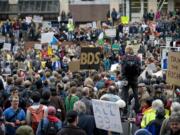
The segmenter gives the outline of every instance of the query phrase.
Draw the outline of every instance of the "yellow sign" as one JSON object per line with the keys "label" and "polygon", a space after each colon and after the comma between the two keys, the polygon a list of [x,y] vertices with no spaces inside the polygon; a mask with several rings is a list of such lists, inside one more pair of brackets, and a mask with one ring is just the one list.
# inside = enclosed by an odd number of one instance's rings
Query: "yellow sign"
{"label": "yellow sign", "polygon": [[168,55],[168,68],[166,76],[167,78],[167,83],[178,86],[180,86],[180,52],[170,52]]}
{"label": "yellow sign", "polygon": [[124,24],[128,24],[129,22],[129,17],[127,16],[122,16],[121,19],[121,23]]}

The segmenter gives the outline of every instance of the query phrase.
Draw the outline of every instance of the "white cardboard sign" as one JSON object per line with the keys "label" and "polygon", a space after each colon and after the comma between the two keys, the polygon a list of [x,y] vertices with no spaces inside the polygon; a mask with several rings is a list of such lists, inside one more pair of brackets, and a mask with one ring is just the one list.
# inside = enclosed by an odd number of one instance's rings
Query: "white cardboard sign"
{"label": "white cardboard sign", "polygon": [[104,129],[104,130],[116,132],[121,133],[123,133],[121,121],[119,107],[116,103],[107,101],[99,100],[97,100],[93,99],[92,102],[93,106],[93,110],[95,119],[96,127],[100,129]]}
{"label": "white cardboard sign", "polygon": [[43,49],[42,48],[42,44],[35,44],[34,47],[34,49],[39,50]]}
{"label": "white cardboard sign", "polygon": [[105,35],[108,37],[116,37],[116,29],[105,29]]}
{"label": "white cardboard sign", "polygon": [[54,35],[54,33],[53,32],[49,32],[47,33],[42,33],[41,36],[41,44],[44,43],[50,43]]}
{"label": "white cardboard sign", "polygon": [[10,51],[11,49],[11,44],[9,43],[4,43],[3,48],[3,50],[7,50]]}

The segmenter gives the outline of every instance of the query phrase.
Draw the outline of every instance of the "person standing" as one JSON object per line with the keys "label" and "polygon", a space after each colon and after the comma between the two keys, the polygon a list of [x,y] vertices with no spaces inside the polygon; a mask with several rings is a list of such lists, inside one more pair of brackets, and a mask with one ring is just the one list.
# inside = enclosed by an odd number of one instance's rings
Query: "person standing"
{"label": "person standing", "polygon": [[[138,77],[140,74],[141,70],[141,66],[140,59],[135,55],[132,47],[127,47],[125,51],[126,54],[125,55],[122,59],[122,67],[121,71],[122,73],[122,77],[125,83],[124,84],[125,86],[123,87],[122,94],[122,98],[128,105],[128,100],[129,94],[128,92],[130,87],[132,88],[133,92],[133,96],[135,100],[135,106],[134,108],[136,113],[138,113],[140,104],[139,106],[138,95],[138,87],[137,83],[138,81]],[[124,115],[126,115],[128,111],[127,110],[127,105],[124,110]]]}
{"label": "person standing", "polygon": [[4,117],[5,117],[5,121],[6,135],[15,135],[16,129],[20,126],[24,124],[25,124],[25,113],[23,109],[19,108],[19,97],[17,96],[13,96],[11,99],[11,107],[7,108],[3,113]]}
{"label": "person standing", "polygon": [[70,111],[69,113],[68,111],[67,118],[68,125],[60,130],[57,134],[58,135],[86,135],[86,132],[77,126],[78,122],[78,113],[75,111]]}

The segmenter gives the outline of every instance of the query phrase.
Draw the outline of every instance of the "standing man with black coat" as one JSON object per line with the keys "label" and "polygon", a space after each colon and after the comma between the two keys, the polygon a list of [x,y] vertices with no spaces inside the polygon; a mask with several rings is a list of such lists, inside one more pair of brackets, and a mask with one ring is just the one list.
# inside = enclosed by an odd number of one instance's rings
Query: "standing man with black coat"
{"label": "standing man with black coat", "polygon": [[[139,108],[138,93],[137,89],[138,77],[140,75],[141,69],[141,65],[140,60],[135,54],[134,56],[133,48],[131,47],[126,47],[125,53],[126,53],[122,60],[122,77],[125,83],[122,91],[122,98],[126,103],[128,106],[129,94],[128,92],[130,87],[132,88],[133,92],[133,96],[135,100],[135,106],[134,108],[136,113],[138,113]],[[126,115],[128,111],[127,110],[127,105],[124,110],[124,115]]]}

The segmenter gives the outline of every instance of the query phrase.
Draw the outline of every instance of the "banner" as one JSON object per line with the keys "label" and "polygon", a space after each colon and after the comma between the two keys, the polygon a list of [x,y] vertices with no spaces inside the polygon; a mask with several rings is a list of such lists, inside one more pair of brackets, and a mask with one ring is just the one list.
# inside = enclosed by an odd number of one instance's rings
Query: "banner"
{"label": "banner", "polygon": [[127,16],[122,16],[121,19],[121,23],[124,24],[124,25],[129,23],[129,17]]}
{"label": "banner", "polygon": [[95,119],[96,127],[100,129],[104,129],[104,130],[116,132],[121,133],[123,133],[121,121],[119,107],[116,103],[107,101],[99,100],[92,99],[93,109]]}
{"label": "banner", "polygon": [[100,48],[98,47],[82,47],[81,50],[80,65],[80,69],[89,70],[93,69],[97,70],[99,69],[100,59]]}
{"label": "banner", "polygon": [[167,77],[166,80],[167,78],[167,83],[178,86],[180,86],[180,52],[169,52],[168,57],[168,68],[166,76]]}
{"label": "banner", "polygon": [[105,35],[108,37],[112,37],[110,38],[116,37],[116,29],[105,29]]}
{"label": "banner", "polygon": [[3,50],[11,51],[11,43],[4,43],[3,48]]}

